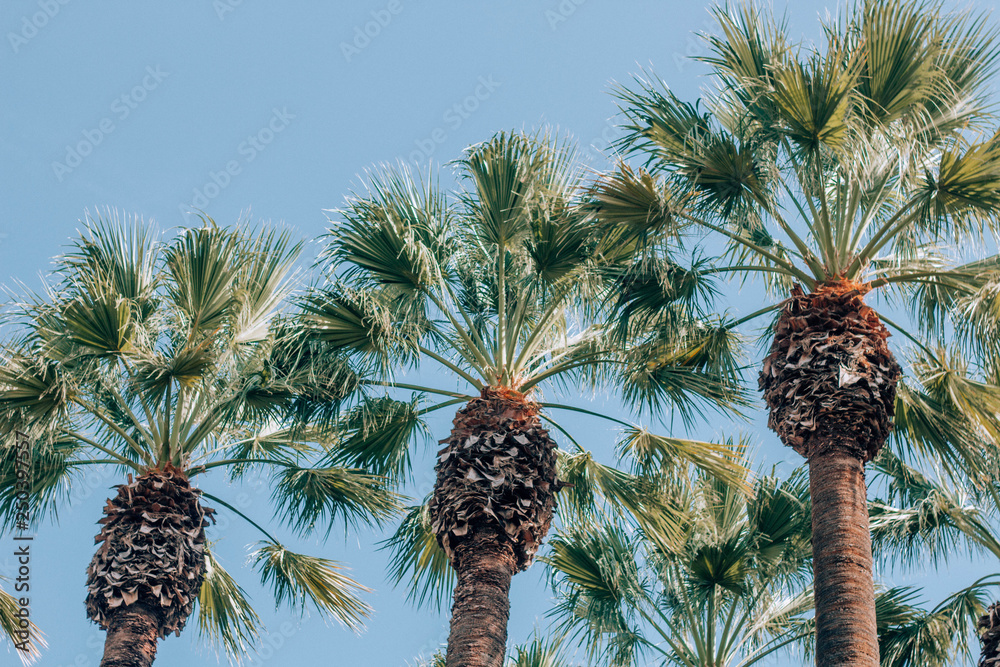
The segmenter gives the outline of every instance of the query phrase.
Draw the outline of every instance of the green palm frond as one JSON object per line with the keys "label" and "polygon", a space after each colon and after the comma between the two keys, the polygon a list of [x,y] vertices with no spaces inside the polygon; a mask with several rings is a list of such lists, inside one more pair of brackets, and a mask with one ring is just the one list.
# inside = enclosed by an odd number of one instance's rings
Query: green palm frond
{"label": "green palm frond", "polygon": [[65,305],[62,311],[60,323],[65,327],[64,333],[72,343],[81,347],[93,354],[101,356],[121,353],[130,350],[134,326],[130,304],[110,291],[104,291],[101,286],[93,286]]}
{"label": "green palm frond", "polygon": [[602,176],[592,187],[589,193],[591,210],[606,224],[601,224],[603,235],[598,250],[606,263],[613,266],[645,246],[645,242],[658,233],[668,233],[680,226],[673,212],[678,205],[670,199],[671,191],[663,187],[663,183],[644,170],[633,171],[627,164],[620,164],[615,172]]}
{"label": "green palm frond", "polygon": [[530,233],[528,201],[534,194],[533,189],[537,179],[532,178],[547,162],[538,154],[547,150],[545,144],[522,134],[511,133],[497,136],[488,141],[470,147],[459,163],[465,176],[470,180],[474,194],[465,200],[477,228],[477,235],[485,243],[503,247]]}
{"label": "green palm frond", "polygon": [[976,429],[969,419],[955,410],[953,406],[938,400],[919,388],[912,387],[906,382],[900,382],[897,391],[892,440],[900,445],[909,445],[921,456],[932,458],[953,475],[966,471],[973,477],[978,477],[988,472],[988,467],[982,456],[989,444]]}
{"label": "green palm frond", "polygon": [[336,521],[342,518],[349,527],[359,524],[378,525],[396,515],[399,508],[399,496],[385,487],[385,479],[353,468],[322,464],[316,467],[283,466],[276,471],[273,483],[272,499],[275,505],[275,515],[304,535],[326,526],[325,536],[329,536]]}
{"label": "green palm frond", "polygon": [[[73,442],[57,442],[49,446],[38,442],[29,434],[24,437],[13,435],[0,449],[0,528],[5,532],[12,532],[18,522],[18,514],[22,512],[28,516],[31,526],[37,527],[44,518],[56,518],[59,505],[69,493],[74,473],[73,460],[79,463],[80,445]],[[27,496],[23,497],[21,493],[24,487],[18,477],[18,472],[27,473],[30,482],[27,486]],[[23,446],[27,442],[27,460],[22,458]]]}
{"label": "green palm frond", "polygon": [[305,325],[309,333],[328,344],[332,349],[353,353],[376,360],[384,366],[412,357],[423,333],[419,321],[410,321],[405,310],[380,300],[378,293],[367,290],[356,290],[340,285],[309,294],[302,305],[305,315]]}
{"label": "green palm frond", "polygon": [[206,219],[204,227],[184,229],[176,242],[169,247],[166,254],[166,266],[172,278],[169,284],[169,290],[173,301],[188,320],[191,334],[207,335],[218,331],[235,306],[234,284],[236,276],[237,247],[232,232],[223,229]]}
{"label": "green palm frond", "polygon": [[344,566],[330,560],[296,553],[275,542],[263,542],[250,557],[261,576],[261,583],[272,589],[277,606],[286,603],[294,609],[304,610],[309,605],[315,607],[318,611],[335,619],[347,627],[357,631],[363,627],[363,620],[372,614],[370,606],[359,598],[359,594],[371,591],[344,574]]}
{"label": "green palm frond", "polygon": [[72,269],[65,277],[67,288],[78,289],[82,285],[106,285],[108,293],[123,299],[133,307],[132,316],[136,322],[144,323],[157,306],[156,292],[159,282],[157,258],[163,248],[155,226],[140,219],[119,216],[116,212],[109,210],[102,215],[87,217],[85,233],[75,242],[73,250],[64,256],[67,266]]}
{"label": "green palm frond", "polygon": [[529,642],[515,646],[507,667],[570,667],[570,661],[564,656],[563,646],[564,636],[541,636],[536,632],[535,636]]}
{"label": "green palm frond", "polygon": [[808,489],[800,472],[785,480],[764,476],[756,477],[751,494],[736,485],[705,475],[685,480],[690,530],[667,550],[646,531],[628,534],[613,522],[590,523],[573,518],[553,542],[553,555],[548,558],[559,603],[553,613],[561,620],[560,627],[583,639],[589,654],[603,658],[600,664],[633,665],[638,654],[645,653],[668,665],[714,664],[743,667],[757,663],[787,646],[802,644],[812,631],[808,617],[813,601],[801,572],[810,568]]}
{"label": "green palm frond", "polygon": [[960,656],[971,661],[972,656],[969,650],[969,638],[975,636],[976,623],[986,607],[986,588],[998,583],[985,578],[950,596],[930,611],[913,605],[919,595],[920,589],[896,587],[877,594],[876,603],[881,661],[882,667],[907,667],[913,665],[927,665],[931,667],[944,667],[951,664]]}
{"label": "green palm frond", "polygon": [[639,471],[672,474],[683,472],[690,464],[735,486],[744,485],[747,471],[741,464],[745,448],[745,443],[736,444],[732,440],[721,443],[715,443],[674,438],[652,433],[643,428],[633,427],[625,431],[617,446],[620,457],[627,456],[634,460]]}
{"label": "green palm frond", "polygon": [[0,634],[11,645],[10,649],[14,650],[23,665],[30,665],[34,663],[41,657],[41,649],[48,647],[42,631],[31,621],[27,621],[27,627],[22,626],[23,618],[20,614],[21,608],[18,597],[0,587]]}
{"label": "green palm frond", "polygon": [[197,602],[198,625],[201,636],[224,651],[230,661],[239,664],[250,653],[261,634],[263,627],[260,619],[252,607],[245,592],[219,563],[211,549],[206,548],[204,576]]}
{"label": "green palm frond", "polygon": [[995,136],[983,142],[969,146],[952,146],[942,150],[935,173],[929,170],[925,171],[917,195],[916,203],[921,213],[920,223],[930,234],[939,234],[950,229],[964,235],[981,233],[985,225],[992,226],[1000,206],[1000,197],[997,193],[1000,188],[1000,136]]}
{"label": "green palm frond", "polygon": [[268,336],[272,319],[292,292],[294,287],[294,264],[301,254],[303,242],[293,242],[289,230],[265,229],[259,231],[255,237],[243,240],[242,259],[233,283],[237,302],[234,308],[234,342],[243,344],[262,341]]}
{"label": "green palm frond", "polygon": [[618,605],[626,598],[643,595],[633,542],[620,528],[611,525],[587,527],[560,534],[550,542],[551,554],[543,560],[574,586],[580,588],[593,600]]}
{"label": "green palm frond", "polygon": [[634,475],[597,462],[589,451],[575,454],[561,454],[559,461],[559,478],[569,486],[561,492],[561,507],[566,508],[571,516],[584,517],[600,514],[599,508],[606,506],[612,513],[632,519],[649,537],[666,550],[672,550],[683,537],[688,527],[686,499],[664,484],[663,477],[648,475]]}
{"label": "green palm frond", "polygon": [[691,424],[696,416],[701,416],[705,407],[722,411],[737,411],[749,405],[749,400],[740,382],[740,366],[738,360],[742,341],[738,333],[724,323],[697,322],[678,331],[660,328],[630,350],[619,372],[619,383],[625,398],[632,403],[653,412],[661,412],[664,406],[671,406],[686,424]]}
{"label": "green palm frond", "polygon": [[394,534],[379,544],[381,549],[390,551],[389,577],[395,586],[407,581],[407,598],[422,607],[426,602],[440,609],[448,600],[455,583],[455,574],[445,552],[440,546],[432,529],[426,505],[407,507],[406,514]]}
{"label": "green palm frond", "polygon": [[451,250],[446,235],[450,229],[452,214],[449,204],[431,181],[413,173],[406,165],[397,169],[389,168],[370,174],[366,193],[350,196],[344,208],[335,211],[345,220],[330,230],[331,242],[325,253],[333,272],[343,265],[347,279],[355,278],[368,287],[378,286],[395,288],[417,294],[439,282]]}
{"label": "green palm frond", "polygon": [[874,466],[879,475],[888,482],[888,498],[869,501],[869,512],[872,534],[873,550],[877,556],[912,563],[924,562],[929,559],[936,564],[966,545],[970,550],[990,552],[1000,558],[1000,543],[997,539],[987,513],[960,490],[934,480],[906,464],[887,448],[876,460]]}
{"label": "green palm frond", "polygon": [[410,446],[417,440],[427,438],[427,427],[422,418],[415,399],[411,402],[397,401],[387,397],[365,398],[361,404],[346,414],[337,426],[342,438],[329,453],[330,461],[370,471],[375,474],[396,479],[408,473],[410,465],[409,456]]}
{"label": "green palm frond", "polygon": [[2,433],[6,436],[19,429],[25,432],[43,430],[49,425],[63,420],[68,410],[70,397],[75,390],[73,380],[58,363],[30,355],[27,349],[4,350],[0,367],[0,424],[3,428]]}

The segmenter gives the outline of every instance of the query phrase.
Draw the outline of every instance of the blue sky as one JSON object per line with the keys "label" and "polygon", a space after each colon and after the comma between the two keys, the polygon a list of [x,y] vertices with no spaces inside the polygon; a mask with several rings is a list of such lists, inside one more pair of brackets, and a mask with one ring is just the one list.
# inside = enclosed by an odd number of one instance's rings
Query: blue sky
{"label": "blue sky", "polygon": [[[186,211],[199,207],[224,225],[241,217],[284,222],[302,238],[315,239],[326,230],[325,210],[338,206],[372,164],[402,160],[425,165],[456,159],[464,147],[504,129],[550,126],[573,136],[596,169],[607,164],[602,152],[615,134],[609,85],[650,67],[682,98],[695,99],[704,69],[687,58],[705,53],[694,32],[713,27],[705,4],[697,2],[554,0],[471,3],[389,0],[355,2],[208,0],[169,3],[66,0],[4,0],[0,12],[0,284],[25,283],[33,288],[80,224],[85,210],[108,206],[157,221],[163,230],[196,223]],[[369,598],[377,612],[364,635],[356,636],[315,616],[303,619],[273,606],[244,562],[254,535],[232,516],[210,532],[224,564],[252,594],[269,630],[267,646],[253,664],[401,665],[436,648],[447,636],[446,613],[412,608],[384,579],[386,556],[374,550],[379,533],[334,534],[327,542],[288,540],[296,548],[347,562],[356,578],[376,590]],[[104,635],[83,614],[84,582],[103,501],[118,478],[88,470],[54,525],[43,526],[34,545],[32,616],[48,635],[50,648],[40,663],[48,667],[97,667]],[[544,625],[548,599],[539,566],[514,578],[510,639],[522,642],[536,625]],[[198,645],[193,621],[183,636],[162,641],[157,666],[176,667],[216,660]],[[216,478],[207,485],[258,519],[270,518],[266,482],[230,487]],[[826,3],[807,0],[788,8],[790,24],[806,38],[819,34],[816,16],[825,12]],[[411,494],[423,496],[433,483],[431,444],[416,456]],[[602,425],[579,419],[573,429],[590,434],[585,444],[606,455],[614,434]],[[774,435],[759,427],[760,450],[768,465],[797,458],[780,447]],[[967,582],[987,572],[988,565],[978,561],[955,568],[942,581]],[[11,568],[10,536],[0,536],[0,575]],[[444,436],[450,424],[443,418],[431,424],[435,440]],[[721,425],[709,424],[699,436],[721,435]],[[616,404],[593,396],[598,409]],[[920,581],[924,572],[898,580]]]}

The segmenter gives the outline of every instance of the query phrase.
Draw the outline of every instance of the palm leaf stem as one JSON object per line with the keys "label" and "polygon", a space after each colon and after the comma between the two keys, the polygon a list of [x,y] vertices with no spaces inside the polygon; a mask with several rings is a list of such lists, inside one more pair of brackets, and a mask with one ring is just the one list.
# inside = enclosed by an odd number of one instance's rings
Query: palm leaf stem
{"label": "palm leaf stem", "polygon": [[733,328],[739,325],[780,308],[783,304],[779,303],[777,304],[773,304],[764,308],[760,309],[738,319],[729,324],[727,328]]}
{"label": "palm leaf stem", "polygon": [[81,406],[91,414],[98,418],[121,437],[122,437],[132,450],[146,462],[151,464],[152,462],[148,454],[117,424],[105,415],[103,411],[95,405],[90,403],[86,400],[77,396],[70,400]]}
{"label": "palm leaf stem", "polygon": [[[612,364],[623,364],[624,362],[612,359],[584,358],[558,364],[551,366],[543,372],[533,377],[528,381],[520,385],[520,390],[524,392],[552,376],[575,369],[575,368],[597,364],[607,363]],[[602,353],[596,353],[587,357],[599,357]]]}
{"label": "palm leaf stem", "polygon": [[558,430],[576,447],[578,452],[585,452],[584,448],[580,445],[570,433],[570,432],[549,416],[543,413],[542,412],[539,416],[544,420],[550,423]]}
{"label": "palm leaf stem", "polygon": [[554,298],[537,322],[535,327],[530,333],[512,367],[513,372],[518,372],[534,352],[543,335],[548,330],[548,322],[556,313],[562,305],[562,293],[556,298]]}
{"label": "palm leaf stem", "polygon": [[[158,441],[160,437],[158,426],[148,405],[140,398],[138,402],[142,409],[147,420],[148,428],[151,434],[152,442]],[[130,384],[137,386],[133,371],[126,357],[123,355],[119,357],[128,376]]]}
{"label": "palm leaf stem", "polygon": [[[814,254],[803,239],[795,233],[791,226],[778,211],[776,207],[769,206],[767,202],[758,195],[754,194],[754,198],[782,229],[798,250],[801,256],[814,272],[822,270],[822,266],[816,259]],[[785,187],[800,213],[806,226],[812,231],[812,226],[796,199],[791,195],[791,191],[783,179],[779,179]]]}
{"label": "palm leaf stem", "polygon": [[382,381],[362,380],[360,384],[414,391],[470,400],[476,397],[474,396],[457,392],[426,387],[424,386],[388,381]]}
{"label": "palm leaf stem", "polygon": [[444,366],[472,384],[478,389],[482,389],[482,385],[478,379],[464,371],[454,363],[445,358],[422,346],[418,346],[419,351]]}
{"label": "palm leaf stem", "polygon": [[227,502],[216,496],[202,490],[202,496],[214,502],[227,508],[245,520],[251,525],[256,528],[271,541],[274,545],[280,545],[280,542],[258,524],[243,513]]}
{"label": "palm leaf stem", "polygon": [[904,213],[912,207],[913,199],[897,211],[872,237],[862,250],[857,254],[848,269],[847,277],[850,278],[857,274],[876,252],[895,237],[898,232],[913,222],[920,213],[920,209],[916,208],[908,215],[903,218]]}
{"label": "palm leaf stem", "polygon": [[499,382],[505,386],[509,383],[509,370],[506,365],[506,347],[507,325],[506,298],[506,254],[504,244],[500,243],[498,247],[497,257],[498,269],[498,311],[495,359],[497,368],[500,375]]}
{"label": "palm leaf stem", "polygon": [[814,278],[803,272],[789,262],[783,259],[733,232],[695,216],[682,212],[678,215],[696,224],[717,232],[744,246],[784,268],[792,275],[798,278],[812,290],[815,286],[818,280],[822,280],[823,276],[819,274]]}
{"label": "palm leaf stem", "polygon": [[930,356],[936,356],[936,353],[916,337],[891,319],[881,313],[877,313],[880,320],[901,334]]}
{"label": "palm leaf stem", "polygon": [[599,417],[629,428],[634,428],[633,424],[607,415],[575,406],[548,402],[538,403],[542,407],[572,411],[596,417]]}
{"label": "palm leaf stem", "polygon": [[[467,330],[471,335],[474,342],[467,337],[467,345],[469,345],[477,358],[485,368],[489,366],[489,361],[485,355],[485,351],[489,348],[479,333],[470,316],[462,306],[460,301],[448,281],[442,280],[444,286],[452,303],[465,321]],[[434,304],[445,313],[453,327],[462,334],[461,329],[454,318],[450,316],[449,312],[444,311],[443,302],[436,298],[433,294],[428,294]]]}
{"label": "palm leaf stem", "polygon": [[468,402],[469,399],[464,397],[454,399],[440,403],[434,405],[426,408],[422,408],[414,413],[418,416],[426,414],[451,406]]}
{"label": "palm leaf stem", "polygon": [[[89,445],[109,456],[115,459],[117,462],[130,467],[137,471],[141,471],[141,467],[134,462],[103,446],[91,439],[77,432],[68,430],[64,430],[65,434]],[[147,458],[145,462],[150,463]]]}
{"label": "palm leaf stem", "polygon": [[238,465],[250,463],[257,463],[278,465],[288,467],[296,467],[295,463],[272,459],[246,458],[237,458],[215,461],[210,463],[197,465],[189,469],[186,474],[189,478],[207,471],[214,468],[231,465]]}
{"label": "palm leaf stem", "polygon": [[[482,350],[472,341],[466,329],[459,325],[451,313],[433,293],[428,292],[428,296],[445,316],[471,352],[473,358],[470,359],[468,352],[453,344],[453,348],[475,368],[487,383],[491,385],[491,380],[486,372],[490,365],[489,361]],[[468,329],[474,333],[481,342],[478,335],[467,314],[461,307],[457,300],[453,299],[457,310],[462,314],[468,325]],[[475,381],[473,385],[480,389],[484,386]]]}

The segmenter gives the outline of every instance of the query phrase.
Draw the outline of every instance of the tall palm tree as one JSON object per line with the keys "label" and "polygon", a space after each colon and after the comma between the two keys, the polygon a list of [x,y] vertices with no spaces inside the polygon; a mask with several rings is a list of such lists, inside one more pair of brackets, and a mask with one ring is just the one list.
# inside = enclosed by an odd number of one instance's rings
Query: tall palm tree
{"label": "tall palm tree", "polygon": [[[435,488],[427,506],[413,508],[397,536],[397,575],[430,564],[430,590],[447,578],[449,561],[456,574],[447,662],[452,667],[501,666],[504,660],[511,576],[530,565],[552,521],[557,492],[566,480],[557,478],[558,451],[549,427],[573,437],[552,419],[551,410],[587,410],[554,402],[540,390],[557,382],[576,383],[613,376],[637,398],[663,400],[690,412],[705,404],[733,405],[741,401],[725,374],[707,362],[707,354],[684,355],[692,345],[679,323],[670,333],[634,344],[646,353],[622,355],[596,311],[616,290],[615,261],[600,254],[611,245],[597,235],[590,215],[575,204],[582,175],[570,149],[543,136],[503,133],[468,149],[458,165],[462,185],[453,199],[404,168],[373,173],[365,193],[349,197],[332,229],[325,257],[330,282],[305,301],[305,330],[338,352],[350,353],[370,391],[364,405],[344,418],[343,461],[398,476],[408,469],[408,446],[430,412],[460,406],[438,458]],[[566,456],[565,475],[594,478],[594,493],[621,499],[647,520],[669,522],[670,515],[652,493],[638,494],[638,478],[605,468],[582,451]],[[630,430],[626,439],[630,443],[654,443],[671,457],[725,471],[728,450],[719,445],[655,437],[642,430]],[[405,381],[401,374],[423,362],[451,376],[460,386]],[[662,351],[663,361],[649,362],[649,347]],[[413,392],[410,399],[395,398],[400,391]]]}
{"label": "tall palm tree", "polygon": [[235,477],[253,469],[272,474],[275,505],[296,528],[343,515],[353,521],[376,522],[392,514],[396,501],[379,477],[356,469],[319,463],[329,431],[298,426],[300,419],[321,419],[353,388],[356,379],[342,360],[322,359],[275,317],[292,288],[299,247],[285,231],[218,228],[210,219],[165,241],[153,226],[137,220],[93,219],[68,253],[60,257],[44,294],[29,293],[10,305],[0,368],[0,512],[6,529],[26,530],[16,494],[15,433],[25,433],[32,446],[30,509],[33,525],[56,510],[82,466],[110,466],[123,480],[105,508],[95,554],[87,570],[87,613],[106,633],[103,667],[148,666],[154,661],[158,639],[181,631],[197,605],[201,630],[239,660],[259,633],[260,622],[241,588],[212,555],[205,531],[215,513],[202,499],[245,518],[265,534],[252,558],[263,582],[273,589],[277,602],[304,608],[306,602],[348,625],[357,626],[369,609],[356,595],[366,589],[345,576],[337,562],[295,553],[225,500],[194,487],[192,479],[213,469],[230,470]]}
{"label": "tall palm tree", "polygon": [[[769,427],[808,461],[811,483],[817,631],[817,665],[877,665],[878,653],[864,470],[892,433],[909,447],[938,454],[942,464],[984,475],[983,453],[996,451],[998,407],[995,300],[999,259],[968,257],[988,232],[1000,230],[1000,135],[995,135],[986,94],[998,56],[997,30],[970,12],[947,14],[937,2],[908,3],[897,0],[863,0],[825,26],[822,44],[794,45],[785,34],[785,26],[754,6],[717,9],[722,35],[707,37],[710,54],[701,59],[710,66],[717,86],[695,106],[681,101],[662,83],[643,78],[619,93],[627,123],[621,151],[646,158],[645,169],[622,168],[600,179],[594,190],[594,209],[609,226],[642,224],[682,239],[703,234],[722,256],[699,274],[762,275],[773,298],[758,312],[727,323],[731,329],[762,315],[775,313],[770,350],[760,366],[759,387],[770,411]],[[865,301],[875,292],[890,306],[898,296],[915,304],[913,321],[898,323]],[[913,343],[907,382],[887,340],[892,328]],[[647,308],[656,291],[638,290],[633,303]]]}
{"label": "tall palm tree", "polygon": [[687,529],[679,540],[644,531],[629,534],[613,521],[570,525],[554,537],[552,555],[546,558],[559,599],[555,612],[562,626],[583,639],[592,657],[600,657],[600,664],[620,666],[635,665],[642,654],[655,656],[656,663],[686,667],[744,667],[758,663],[784,647],[801,642],[812,630],[806,617],[812,609],[812,598],[805,582],[810,559],[808,485],[800,473],[783,482],[769,475],[756,478],[749,496],[743,487],[706,477],[687,482],[665,480],[687,510]]}
{"label": "tall palm tree", "polygon": [[[803,471],[798,469],[786,480],[761,475],[754,482],[752,494],[718,480],[702,479],[693,486],[673,481],[674,493],[686,498],[680,504],[688,509],[687,532],[679,542],[648,532],[625,532],[613,522],[570,524],[552,540],[552,555],[546,558],[559,599],[554,614],[558,623],[581,638],[599,663],[621,667],[636,664],[643,653],[667,664],[688,667],[733,667],[757,664],[783,648],[809,654],[815,650],[812,588],[807,585],[811,562],[809,494]],[[886,451],[876,460],[877,480],[889,490],[885,497],[870,501],[876,555],[886,568],[912,564],[943,563],[966,547],[989,554],[1000,546],[993,534],[997,531],[983,511],[959,492],[933,481]],[[916,604],[921,589],[897,586],[876,593],[876,612],[882,667],[945,667],[971,655],[969,645],[988,590],[1000,585],[999,575],[990,575],[951,595],[930,610]]]}

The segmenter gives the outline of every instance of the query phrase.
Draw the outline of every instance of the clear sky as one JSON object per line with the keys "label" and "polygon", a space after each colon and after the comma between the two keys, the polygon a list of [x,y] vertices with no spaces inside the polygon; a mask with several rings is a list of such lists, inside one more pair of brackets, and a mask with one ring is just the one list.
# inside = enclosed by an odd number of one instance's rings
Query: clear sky
{"label": "clear sky", "polygon": [[[196,223],[185,211],[198,207],[225,225],[248,213],[255,220],[283,221],[303,238],[315,239],[326,230],[325,210],[338,206],[368,166],[385,161],[445,162],[457,158],[464,147],[505,129],[552,126],[573,136],[597,169],[607,164],[601,153],[614,136],[611,81],[626,81],[641,67],[650,67],[684,99],[695,99],[705,70],[686,57],[705,53],[694,32],[713,27],[704,2],[600,0],[503,0],[489,3],[377,0],[322,2],[315,0],[184,0],[162,3],[115,0],[3,0],[0,15],[0,283],[24,282],[33,288],[80,224],[85,210],[108,206],[156,220],[163,230]],[[297,540],[278,529],[294,548],[347,562],[354,577],[376,590],[369,598],[377,613],[359,637],[314,616],[302,620],[286,610],[275,612],[253,571],[242,566],[254,534],[232,517],[209,531],[222,562],[252,595],[270,631],[269,642],[253,665],[401,665],[435,649],[447,636],[446,613],[413,608],[384,578],[386,554],[374,551],[379,534],[334,532],[329,541]],[[56,525],[43,525],[34,546],[32,612],[51,644],[41,663],[46,667],[98,667],[104,635],[84,614],[85,576],[104,499],[119,479],[93,472],[73,492]],[[535,625],[544,626],[549,602],[540,566],[514,578],[510,632],[512,641],[524,641]],[[184,635],[161,642],[158,667],[179,667],[216,661],[199,643],[193,619]],[[271,517],[266,482],[229,488],[216,478],[207,484],[259,520]],[[807,38],[818,34],[817,15],[825,13],[826,0],[801,0],[788,9],[791,26]],[[430,444],[415,458],[411,494],[423,496],[434,482]],[[591,434],[584,444],[607,454],[613,434],[602,425],[575,419],[574,430]],[[799,461],[762,427],[757,438],[768,464]],[[968,583],[988,570],[978,561],[942,579]],[[11,538],[0,534],[0,575],[12,572]],[[434,441],[447,435],[448,419],[432,422]],[[0,647],[0,664],[15,663]],[[720,435],[711,424],[699,436]]]}

